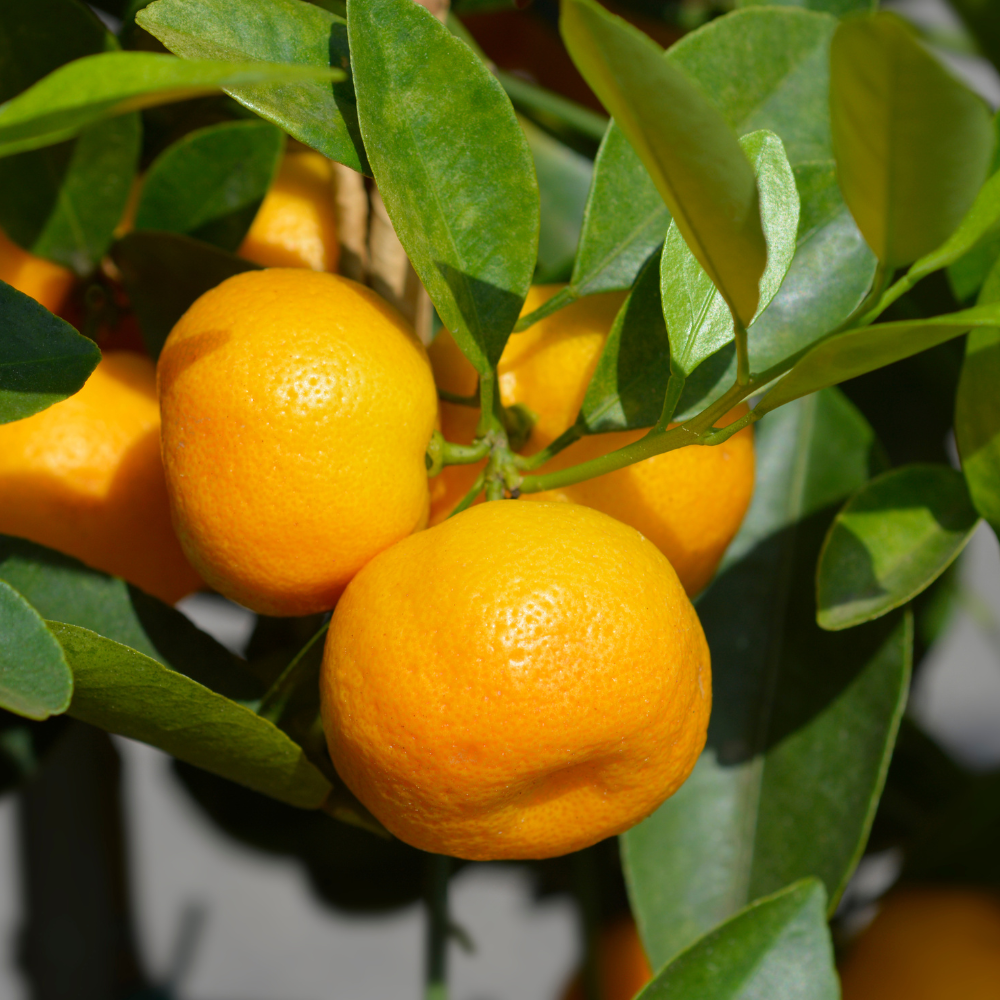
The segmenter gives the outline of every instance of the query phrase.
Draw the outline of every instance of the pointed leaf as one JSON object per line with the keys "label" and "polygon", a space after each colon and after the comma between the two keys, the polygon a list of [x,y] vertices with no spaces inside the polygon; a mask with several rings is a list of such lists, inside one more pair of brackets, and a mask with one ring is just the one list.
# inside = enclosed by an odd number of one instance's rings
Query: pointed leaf
{"label": "pointed leaf", "polygon": [[1000,324],[1000,304],[988,304],[948,315],[878,324],[847,331],[824,340],[807,352],[755,407],[755,412],[763,414],[804,395],[847,380],[913,355],[971,330]]}
{"label": "pointed leaf", "polygon": [[345,19],[315,5],[293,0],[241,0],[237,5],[229,0],[156,0],[137,13],[135,21],[174,53],[185,58],[238,62],[258,61],[346,70],[348,75],[331,86],[327,79],[308,79],[276,86],[226,85],[224,91],[257,114],[323,154],[364,174],[370,171],[359,131],[353,86],[349,74],[350,56]]}
{"label": "pointed leaf", "polygon": [[937,579],[957,557],[971,537],[980,519],[970,501],[962,474],[944,465],[916,464],[892,470],[866,484],[845,505],[834,520],[821,551],[817,573],[817,621],[821,628],[832,630],[845,629],[876,618],[910,601]]}
{"label": "pointed leaf", "polygon": [[949,72],[915,37],[913,31],[896,14],[881,12],[870,17],[845,20],[838,28],[831,51],[831,114],[835,155],[844,197],[868,243],[887,269],[906,265],[941,245],[955,230],[975,198],[987,174],[995,143],[990,114],[984,102]]}
{"label": "pointed leaf", "polygon": [[252,120],[223,123],[191,132],[169,147],[152,163],[145,177],[134,223],[135,230],[159,230],[186,234],[233,252],[239,247],[277,171],[284,145],[282,131],[265,122]]}
{"label": "pointed leaf", "polygon": [[73,690],[73,678],[61,648],[43,620],[25,599],[7,583],[0,580],[0,707],[31,719],[40,720],[67,710]]}
{"label": "pointed leaf", "polygon": [[[963,471],[972,501],[979,514],[1000,534],[1000,387],[1000,325],[973,330],[968,337],[956,400],[954,431]],[[1000,302],[1000,265],[995,265],[983,286],[979,299],[981,304]]]}
{"label": "pointed leaf", "polygon": [[172,56],[143,52],[111,52],[80,58],[54,71],[26,91],[0,106],[0,157],[68,140],[94,123],[128,112],[244,84],[269,84],[333,79],[343,74],[338,70],[279,64],[185,61]]}
{"label": "pointed leaf", "polygon": [[767,250],[761,225],[758,194],[753,171],[726,121],[685,73],[663,57],[655,41],[591,0],[564,0],[560,22],[562,34],[573,60],[642,160],[688,246],[736,314],[748,325],[757,310],[759,280],[766,266]]}
{"label": "pointed leaf", "polygon": [[840,990],[833,959],[833,949],[826,918],[826,895],[821,883],[808,878],[755,903],[696,942],[661,971],[639,996],[644,1000],[688,1000],[839,1000]]}
{"label": "pointed leaf", "polygon": [[[76,140],[0,160],[0,189],[19,193],[0,202],[0,226],[11,239],[30,252],[58,262],[84,275],[94,269],[105,253],[126,203],[139,156],[141,128],[138,115],[132,114],[91,127]],[[75,0],[41,0],[31,4],[6,4],[0,10],[0,102],[7,101],[61,65],[79,57],[117,49],[117,43],[92,12]]]}
{"label": "pointed leaf", "polygon": [[831,160],[800,164],[795,170],[801,208],[795,256],[776,296],[754,323],[748,344],[752,371],[763,372],[814,343],[843,323],[864,299],[871,285],[877,262],[842,199],[836,179],[835,165]]}
{"label": "pointed leaf", "polygon": [[[735,12],[716,19],[686,35],[662,56],[684,70],[739,135],[765,128],[780,136],[791,164],[832,157],[829,131],[828,64],[829,41],[836,26],[834,18],[788,7],[771,7]],[[571,284],[534,313],[536,320],[587,294],[629,288],[649,255],[662,243],[671,217],[647,171],[619,127],[612,122],[599,149]]]}
{"label": "pointed leaf", "polygon": [[180,234],[155,231],[133,231],[113,245],[111,255],[122,274],[122,279],[138,318],[145,346],[151,357],[157,359],[171,328],[199,296],[233,275],[260,266],[211,245]]}
{"label": "pointed leaf", "polygon": [[100,360],[101,354],[95,343],[77,332],[70,324],[55,316],[31,297],[0,281],[0,320],[4,332],[0,350],[0,424],[28,417],[72,395],[81,388]]}
{"label": "pointed leaf", "polygon": [[[875,0],[790,0],[790,5],[796,6],[841,17],[857,13],[871,13],[877,5]],[[738,0],[737,7],[742,8],[751,8],[758,5],[770,2],[770,0]]]}
{"label": "pointed leaf", "polygon": [[229,698],[253,703],[262,694],[260,682],[248,672],[245,664],[205,633],[200,631],[182,613],[118,579],[89,567],[72,558],[23,539],[0,535],[0,579],[12,586],[47,620],[56,620],[85,628],[135,649],[149,657],[184,674]]}
{"label": "pointed leaf", "polygon": [[[671,222],[661,259],[661,296],[670,342],[673,372],[687,377],[706,359],[734,338],[733,319],[724,299],[688,247],[676,224]],[[767,266],[761,277],[757,310],[751,318],[751,323],[774,298],[788,270],[795,252],[800,206],[795,180],[780,139],[772,133],[761,130],[738,140],[755,170],[760,197],[761,221],[767,243]]]}
{"label": "pointed leaf", "polygon": [[135,650],[79,626],[50,621],[49,628],[62,647],[73,672],[74,689],[68,715],[110,732],[148,743],[184,761],[295,806],[309,809],[321,806],[332,788],[327,780],[306,757],[304,751],[276,726],[239,704]]}
{"label": "pointed leaf", "polygon": [[504,90],[473,51],[413,0],[348,0],[348,23],[361,129],[379,191],[402,244],[443,321],[476,369],[486,377],[499,359],[528,291],[537,257],[539,195],[530,151]]}
{"label": "pointed leaf", "polygon": [[753,900],[801,877],[818,876],[834,906],[867,838],[906,697],[912,641],[911,621],[900,612],[844,633],[823,632],[815,623],[814,582],[816,559],[835,506],[866,481],[878,447],[873,433],[859,413],[837,391],[826,391],[778,412],[756,428],[757,480],[752,506],[716,580],[699,600],[698,610],[712,653],[714,705],[706,749],[687,783],[649,818],[623,836],[623,854],[631,899],[649,957],[656,968],[719,922]]}

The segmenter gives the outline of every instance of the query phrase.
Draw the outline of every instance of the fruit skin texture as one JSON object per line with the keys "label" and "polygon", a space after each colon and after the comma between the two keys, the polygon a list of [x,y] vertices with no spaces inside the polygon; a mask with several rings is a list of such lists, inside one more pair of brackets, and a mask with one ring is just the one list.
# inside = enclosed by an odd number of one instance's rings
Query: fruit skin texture
{"label": "fruit skin texture", "polygon": [[480,505],[400,542],[371,561],[352,581],[334,612],[321,671],[321,709],[332,761],[346,784],[395,836],[423,850],[474,860],[544,858],[575,851],[629,828],[653,812],[688,776],[704,744],[711,701],[709,651],[697,616],[665,557],[635,530],[589,508],[569,504],[498,501]]}
{"label": "fruit skin texture", "polygon": [[[607,924],[601,929],[597,946],[599,968],[600,994],[601,1000],[630,1000],[652,979],[652,970],[640,939],[635,922],[630,916],[625,916]],[[573,978],[563,995],[562,1000],[585,1000],[582,978],[582,974],[578,972]]]}
{"label": "fruit skin texture", "polygon": [[1000,995],[1000,895],[977,889],[941,886],[908,888],[894,891],[880,902],[880,911],[872,923],[850,947],[840,969],[844,1000],[993,1000]]}
{"label": "fruit skin texture", "polygon": [[159,444],[159,413],[153,364],[149,359],[131,352],[107,352],[82,389],[71,397],[25,419],[0,426],[0,532],[23,537],[79,558],[92,566],[122,577],[170,604],[201,586],[201,580],[186,559],[172,528]]}
{"label": "fruit skin texture", "polygon": [[164,461],[175,526],[187,555],[212,587],[251,609],[271,615],[302,615],[331,608],[353,575],[373,556],[427,522],[428,492],[424,455],[436,418],[436,394],[425,352],[404,319],[372,291],[344,277],[297,269],[275,269],[237,274],[199,298],[171,331],[158,363]]}
{"label": "fruit skin texture", "polygon": [[[524,495],[522,499],[571,502],[591,506],[637,528],[669,558],[689,595],[699,593],[710,581],[724,553],[739,528],[751,500],[754,481],[753,431],[748,427],[717,447],[690,446],[652,457],[640,463],[561,489]],[[497,368],[503,404],[523,403],[540,416],[524,452],[531,455],[551,443],[575,421],[622,296],[609,294],[585,298],[511,337]],[[428,350],[439,386],[465,396],[475,391],[476,374],[446,331],[442,331]],[[587,436],[561,452],[537,472],[552,472],[607,454],[643,437],[645,430]],[[448,467],[432,481],[431,524],[442,521],[471,487],[482,465]],[[441,403],[441,428],[446,439],[466,444],[473,439],[478,410]],[[534,286],[524,307],[527,313],[555,293],[559,286]],[[726,425],[747,411],[743,403],[718,422]]]}
{"label": "fruit skin texture", "polygon": [[67,299],[76,279],[72,271],[55,263],[24,250],[0,230],[0,279],[33,298],[52,312],[58,312]]}
{"label": "fruit skin texture", "polygon": [[299,267],[319,271],[336,272],[340,254],[333,194],[333,175],[331,162],[319,153],[308,151],[293,151],[285,154],[274,181],[238,251],[239,255],[267,267]]}

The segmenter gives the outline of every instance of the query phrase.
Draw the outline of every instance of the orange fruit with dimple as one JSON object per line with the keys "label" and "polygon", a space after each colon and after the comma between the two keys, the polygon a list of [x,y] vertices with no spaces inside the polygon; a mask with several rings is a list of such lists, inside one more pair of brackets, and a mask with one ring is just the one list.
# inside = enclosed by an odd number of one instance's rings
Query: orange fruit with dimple
{"label": "orange fruit with dimple", "polygon": [[375,555],[426,523],[429,498],[424,454],[436,421],[436,392],[425,351],[404,319],[372,290],[340,276],[299,269],[271,269],[234,275],[196,300],[170,333],[158,362],[164,460],[175,525],[189,559],[215,589],[253,610],[272,615],[303,615],[331,608],[353,575]]}
{"label": "orange fruit with dimple", "polygon": [[[662,454],[611,473],[552,491],[523,495],[526,500],[575,502],[596,508],[637,528],[668,557],[689,594],[697,594],[711,580],[719,561],[741,524],[753,493],[754,459],[752,432],[748,427],[717,447],[690,446]],[[510,338],[497,368],[503,405],[523,404],[539,416],[523,453],[530,455],[549,445],[575,421],[623,295],[613,293],[585,298],[555,313]],[[444,329],[428,350],[439,387],[466,396],[476,391],[476,373]],[[645,429],[588,436],[572,444],[535,472],[547,474],[606,454],[644,437]],[[448,466],[432,482],[431,524],[443,521],[472,485],[483,463],[471,466]],[[442,402],[441,427],[445,439],[461,443],[472,442],[479,410]],[[559,286],[534,286],[530,292],[523,312],[531,312],[557,291]],[[747,411],[742,403],[718,422],[722,427]]]}
{"label": "orange fruit with dimple", "polygon": [[331,757],[342,780],[394,836],[423,850],[474,860],[544,858],[575,851],[628,829],[652,812],[686,780],[705,742],[711,699],[709,650],[696,613],[665,556],[634,529],[586,506],[499,500],[475,507],[403,540],[377,556],[354,577],[336,608],[326,643],[321,676],[322,715]]}
{"label": "orange fruit with dimple", "polygon": [[25,419],[0,426],[0,533],[23,537],[74,556],[94,567],[124,578],[170,604],[201,586],[199,577],[186,560],[172,528],[159,443],[160,421],[153,364],[149,359],[131,352],[107,352],[82,389],[69,398]]}
{"label": "orange fruit with dimple", "polygon": [[339,261],[339,250],[333,188],[333,170],[331,162],[319,153],[308,151],[292,151],[285,154],[273,183],[265,197],[238,252],[244,258],[268,267],[299,267],[319,271],[336,272]]}
{"label": "orange fruit with dimple", "polygon": [[875,920],[851,943],[840,966],[843,1000],[980,1000],[994,1000],[1000,996],[1000,897],[996,892],[973,888],[945,886],[916,886],[895,890],[881,900]]}
{"label": "orange fruit with dimple", "polygon": [[0,230],[0,279],[25,294],[29,295],[52,312],[58,312],[66,301],[76,279],[72,271],[62,266],[24,250]]}
{"label": "orange fruit with dimple", "polygon": [[[639,936],[635,922],[631,916],[624,916],[602,927],[598,939],[597,951],[599,988],[601,1000],[631,1000],[652,977],[652,970]],[[577,972],[564,992],[562,1000],[585,1000],[582,973]]]}

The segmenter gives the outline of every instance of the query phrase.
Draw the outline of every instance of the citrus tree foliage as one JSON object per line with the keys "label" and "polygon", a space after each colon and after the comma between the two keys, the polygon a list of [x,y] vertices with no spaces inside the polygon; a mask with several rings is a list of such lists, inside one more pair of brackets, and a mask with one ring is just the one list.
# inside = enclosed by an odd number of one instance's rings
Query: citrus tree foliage
{"label": "citrus tree foliage", "polygon": [[[147,349],[155,359],[171,326],[200,294],[251,265],[234,254],[275,174],[286,135],[375,180],[392,223],[439,316],[478,373],[481,416],[473,458],[491,457],[475,489],[493,499],[563,487],[682,446],[711,447],[758,420],[756,493],[747,520],[697,607],[712,649],[715,705],[706,749],[690,780],[652,816],[620,838],[629,894],[655,974],[648,997],[824,999],[838,995],[827,923],[870,833],[905,705],[921,593],[937,593],[980,518],[1000,528],[1000,263],[994,264],[1000,200],[995,131],[987,109],[895,15],[840,0],[777,7],[746,4],[690,33],[668,50],[592,0],[562,0],[560,28],[569,54],[613,121],[491,69],[458,25],[447,26],[412,0],[348,0],[344,5],[285,0],[151,0],[116,37],[78,0],[41,0],[0,10],[0,181],[20,195],[0,202],[0,226],[20,247],[86,275],[110,260],[131,298]],[[382,831],[340,783],[317,732],[317,618],[285,626],[261,619],[247,661],[231,655],[177,612],[120,581],[22,539],[0,538],[0,703],[24,730],[61,713],[162,748],[192,768],[183,773],[228,829],[252,843],[268,842],[252,824],[252,793]],[[584,435],[648,428],[641,440],[581,465],[544,474],[511,447],[495,370],[509,336],[545,315],[602,290],[627,293],[574,423],[544,457]],[[0,283],[0,422],[24,419],[78,390],[100,358],[93,342],[13,288]],[[960,471],[904,436],[885,442],[837,386],[931,351],[949,351],[968,332],[960,378],[939,394],[959,445]],[[341,842],[377,884],[381,864],[418,887],[416,851],[372,848],[356,830]],[[528,286],[541,275],[569,280],[560,292],[519,321]],[[185,123],[186,99],[221,94],[217,121]],[[287,850],[321,871],[324,837],[306,832]],[[114,234],[143,157],[144,179],[130,234]],[[589,143],[604,129],[594,161],[558,140],[568,130]],[[468,460],[470,452],[439,441],[428,466]],[[956,296],[913,296],[946,271]],[[242,786],[232,801],[205,791],[222,778]],[[734,425],[715,425],[742,401],[750,407]],[[168,128],[144,110],[168,105]],[[273,822],[307,829],[278,809]]]}

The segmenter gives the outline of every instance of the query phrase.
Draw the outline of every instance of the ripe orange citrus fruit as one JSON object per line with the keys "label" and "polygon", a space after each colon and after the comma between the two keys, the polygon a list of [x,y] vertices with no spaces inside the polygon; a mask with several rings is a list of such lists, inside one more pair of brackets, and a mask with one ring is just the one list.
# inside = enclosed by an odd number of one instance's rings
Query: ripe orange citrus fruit
{"label": "ripe orange citrus fruit", "polygon": [[298,267],[321,271],[336,272],[339,260],[339,251],[333,189],[333,169],[330,161],[318,153],[310,151],[293,151],[285,154],[274,182],[266,195],[238,252],[240,256],[268,267]]}
{"label": "ripe orange citrus fruit", "polygon": [[10,239],[6,234],[0,231],[0,279],[25,294],[29,295],[52,312],[58,312],[65,302],[76,280],[74,273],[67,268],[24,250]]}
{"label": "ripe orange citrus fruit", "polygon": [[[598,942],[598,972],[601,1000],[631,1000],[652,977],[652,970],[640,939],[635,922],[630,916],[624,916],[606,925],[601,930]],[[563,1000],[585,1000],[582,976],[578,971],[563,994]]]}
{"label": "ripe orange citrus fruit", "polygon": [[483,504],[404,540],[373,559],[349,584],[333,616],[320,677],[323,719],[332,760],[345,783],[394,835],[420,849],[475,860],[551,857],[574,851],[624,831],[647,816],[686,780],[705,742],[711,697],[709,651],[697,616],[667,559],[635,530],[593,509],[571,504],[500,501]]}
{"label": "ripe orange citrus fruit", "polygon": [[897,889],[882,900],[876,917],[851,946],[840,968],[844,1000],[992,1000],[1000,996],[1000,895],[982,890],[946,886]]}
{"label": "ripe orange citrus fruit", "polygon": [[26,419],[0,426],[0,532],[26,538],[74,556],[94,567],[125,578],[142,589],[172,604],[202,584],[185,558],[171,525],[159,441],[159,417],[153,363],[147,358],[127,351],[106,353],[80,392]]}
{"label": "ripe orange citrus fruit", "polygon": [[[528,500],[577,502],[602,511],[637,528],[668,557],[689,595],[705,588],[744,517],[752,495],[754,479],[753,432],[747,427],[718,447],[691,446],[662,454],[606,475],[556,490],[523,496]],[[622,297],[614,293],[585,298],[511,337],[498,366],[502,403],[523,403],[539,416],[524,452],[531,455],[548,445],[575,421]],[[442,331],[428,350],[439,387],[465,396],[475,392],[476,374],[446,331]],[[616,450],[644,436],[644,430],[588,436],[573,444],[536,471],[544,473],[566,468]],[[472,466],[449,466],[432,481],[431,524],[442,521],[471,487],[483,464]],[[441,429],[445,439],[467,444],[473,437],[479,411],[454,404],[441,403]],[[553,295],[559,286],[535,286],[528,296],[524,312],[530,312]],[[746,407],[741,405],[719,422],[724,426],[744,413]]]}
{"label": "ripe orange citrus fruit", "polygon": [[250,608],[271,615],[302,615],[331,608],[350,579],[374,555],[426,523],[429,498],[424,454],[436,420],[436,394],[426,354],[405,320],[371,290],[340,276],[295,269],[275,269],[238,274],[197,299],[167,338],[158,366],[164,459],[175,524],[188,557],[214,588]]}

